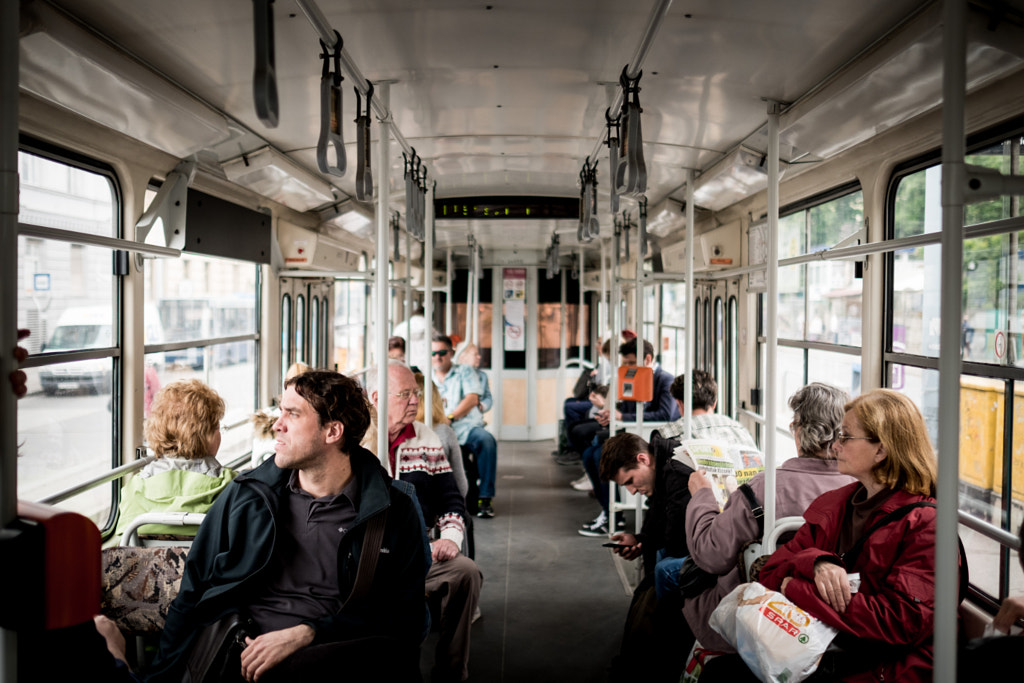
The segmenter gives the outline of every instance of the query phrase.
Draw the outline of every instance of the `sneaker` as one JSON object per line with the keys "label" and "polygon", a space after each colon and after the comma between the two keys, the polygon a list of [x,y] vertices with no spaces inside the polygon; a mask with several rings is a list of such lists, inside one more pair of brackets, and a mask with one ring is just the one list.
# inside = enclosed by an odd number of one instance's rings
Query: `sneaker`
{"label": "sneaker", "polygon": [[475,515],[480,518],[493,518],[495,515],[490,498],[480,498],[478,502],[478,509]]}
{"label": "sneaker", "polygon": [[480,608],[478,605],[475,609],[471,619],[471,623],[475,623],[482,617],[482,613]]}
{"label": "sneaker", "polygon": [[626,527],[625,519],[618,517],[615,524],[615,531],[625,531]]}
{"label": "sneaker", "polygon": [[593,521],[582,525],[578,532],[580,535],[590,537],[599,537],[608,536],[609,531],[608,526],[608,519],[606,513],[602,511]]}
{"label": "sneaker", "polygon": [[593,488],[588,475],[584,473],[584,475],[570,484],[572,488],[578,491],[589,491]]}

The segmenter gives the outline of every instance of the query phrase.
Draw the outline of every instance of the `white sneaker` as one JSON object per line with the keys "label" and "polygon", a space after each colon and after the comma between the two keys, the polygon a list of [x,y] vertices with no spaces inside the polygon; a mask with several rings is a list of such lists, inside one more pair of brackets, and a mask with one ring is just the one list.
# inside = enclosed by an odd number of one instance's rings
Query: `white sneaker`
{"label": "white sneaker", "polygon": [[570,484],[572,488],[578,491],[587,491],[593,489],[588,475],[584,474],[584,475]]}
{"label": "white sneaker", "polygon": [[608,517],[603,510],[592,522],[583,524],[578,533],[583,536],[592,537],[597,537],[608,536]]}
{"label": "white sneaker", "polygon": [[482,617],[482,613],[480,608],[478,605],[475,609],[471,619],[471,623],[475,623]]}

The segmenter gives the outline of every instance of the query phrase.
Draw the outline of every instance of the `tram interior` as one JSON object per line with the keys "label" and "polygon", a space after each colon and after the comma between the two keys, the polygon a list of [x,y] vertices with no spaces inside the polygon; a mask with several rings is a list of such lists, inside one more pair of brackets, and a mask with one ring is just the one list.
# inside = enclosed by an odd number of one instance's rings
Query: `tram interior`
{"label": "tram interior", "polygon": [[[781,183],[774,204],[796,207],[779,232],[817,219],[801,202],[831,194],[828,212],[854,217],[819,240],[779,246],[781,259],[882,241],[891,174],[942,145],[944,2],[804,0],[624,4],[592,0],[426,3],[410,0],[369,3],[343,0],[141,3],[128,0],[31,0],[19,3],[17,134],[32,160],[22,160],[20,223],[132,240],[181,253],[134,257],[122,282],[106,274],[111,249],[89,244],[68,250],[50,232],[21,230],[10,291],[19,327],[31,327],[28,398],[1,406],[18,417],[17,497],[77,507],[110,533],[117,506],[104,484],[82,493],[75,486],[142,456],[147,385],[192,376],[221,383],[227,402],[224,459],[245,464],[251,445],[249,415],[274,401],[286,368],[297,359],[352,374],[381,358],[387,337],[424,305],[436,328],[479,343],[497,400],[489,429],[499,440],[498,516],[476,524],[476,559],[486,576],[470,666],[473,681],[601,681],[618,643],[638,570],[575,531],[596,504],[568,486],[581,472],[552,461],[562,403],[578,372],[568,358],[596,359],[599,339],[629,326],[656,343],[660,362],[678,374],[691,364],[729,372],[721,405],[783,459],[794,454],[784,399],[814,376],[813,354],[853,392],[885,384],[913,390],[937,430],[938,297],[917,285],[938,262],[906,248],[896,254],[894,296],[887,293],[880,255],[849,257],[842,286],[814,289],[814,271],[780,270],[779,336],[800,340],[780,347],[775,395],[765,396],[763,271],[739,272],[768,258],[769,160],[776,140]],[[1012,534],[1024,519],[1024,482],[1014,438],[1000,431],[1016,412],[1020,349],[1017,291],[1011,284],[998,300],[972,290],[965,294],[964,361],[1000,366],[994,375],[963,380],[977,396],[962,405],[981,414],[974,436],[991,448],[977,472],[961,470],[961,506],[1004,535],[967,539],[986,609],[1024,584],[1011,559]],[[966,2],[965,121],[969,141],[1018,138],[1008,173],[1021,175],[1019,118],[1024,110],[1024,6],[1019,2]],[[608,116],[631,98],[641,107],[645,191],[613,199]],[[56,148],[69,158],[99,160],[118,183],[71,171],[63,181],[79,194],[58,199],[47,169]],[[344,75],[341,124],[324,143],[329,109],[321,95],[331,68]],[[522,274],[524,339],[508,335],[509,288]],[[689,278],[709,314],[686,320],[682,289],[650,291]],[[883,332],[883,299],[918,311],[918,322]],[[1005,281],[1020,259],[1015,246],[995,258],[987,282]],[[262,50],[253,12],[272,12],[271,51]],[[325,151],[348,158],[344,176],[321,171]],[[964,268],[980,278],[991,264],[980,248]],[[580,209],[592,197],[597,233],[581,225]],[[369,109],[372,122],[364,151],[355,119]],[[711,301],[732,297],[737,308],[712,316]],[[337,30],[344,44],[326,45],[317,25]],[[1019,217],[1019,196],[1006,194],[1006,219]],[[937,188],[921,161],[919,186]],[[934,330],[919,313],[935,304]],[[70,405],[56,435],[52,415]],[[429,368],[427,348],[410,362]],[[52,363],[46,353],[81,352]],[[688,331],[700,348],[685,349]],[[372,181],[355,171],[366,162]]]}

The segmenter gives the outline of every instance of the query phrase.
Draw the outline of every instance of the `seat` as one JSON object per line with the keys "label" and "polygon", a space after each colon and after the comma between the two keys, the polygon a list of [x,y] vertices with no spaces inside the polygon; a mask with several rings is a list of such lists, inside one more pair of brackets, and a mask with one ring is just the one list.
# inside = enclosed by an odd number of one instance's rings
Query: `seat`
{"label": "seat", "polygon": [[754,581],[763,565],[779,546],[792,538],[805,521],[802,516],[790,516],[777,519],[774,527],[761,542],[755,540],[744,545],[741,553],[743,564],[741,575],[745,580]]}
{"label": "seat", "polygon": [[141,514],[132,520],[123,532],[120,546],[140,546],[144,547],[167,546],[187,546],[191,545],[194,534],[187,534],[175,535],[170,538],[162,537],[148,537],[137,533],[140,527],[150,524],[159,524],[168,526],[197,527],[202,523],[206,515],[202,513],[186,512],[151,512]]}

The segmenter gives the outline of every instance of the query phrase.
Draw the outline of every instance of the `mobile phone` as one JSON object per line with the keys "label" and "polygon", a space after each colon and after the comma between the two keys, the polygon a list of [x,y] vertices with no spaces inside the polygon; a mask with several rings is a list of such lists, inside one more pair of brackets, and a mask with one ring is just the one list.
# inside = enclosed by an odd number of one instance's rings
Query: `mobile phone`
{"label": "mobile phone", "polygon": [[629,548],[634,547],[626,544],[611,542],[602,544],[602,547],[613,548]]}

